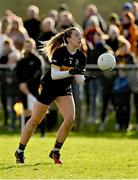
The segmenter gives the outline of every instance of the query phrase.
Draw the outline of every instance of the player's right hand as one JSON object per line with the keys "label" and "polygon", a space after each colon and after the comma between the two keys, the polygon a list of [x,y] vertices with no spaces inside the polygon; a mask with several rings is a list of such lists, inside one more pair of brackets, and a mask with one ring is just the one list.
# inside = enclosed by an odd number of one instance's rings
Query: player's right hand
{"label": "player's right hand", "polygon": [[80,67],[74,67],[73,69],[69,70],[69,73],[72,75],[80,74],[83,75],[85,74],[85,70],[83,66],[78,66]]}

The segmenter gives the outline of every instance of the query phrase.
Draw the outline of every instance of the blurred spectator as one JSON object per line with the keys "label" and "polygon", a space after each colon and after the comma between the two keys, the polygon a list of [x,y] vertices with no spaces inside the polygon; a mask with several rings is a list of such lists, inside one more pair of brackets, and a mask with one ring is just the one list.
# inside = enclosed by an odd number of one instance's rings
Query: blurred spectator
{"label": "blurred spectator", "polygon": [[93,4],[88,4],[85,9],[84,14],[85,17],[84,18],[82,26],[84,31],[85,31],[85,30],[87,27],[89,19],[91,16],[96,16],[98,20],[99,24],[100,27],[103,32],[106,32],[107,28],[107,26],[103,18],[98,11],[97,7]]}
{"label": "blurred spectator", "polygon": [[110,46],[115,53],[116,51],[119,47],[121,43],[125,38],[122,36],[120,34],[119,28],[115,25],[114,24],[110,24],[108,28],[108,35],[106,39],[106,44]]}
{"label": "blurred spectator", "polygon": [[[13,106],[15,101],[17,97],[17,93],[18,89],[17,86],[17,82],[15,74],[15,65],[11,68],[13,69],[9,69],[5,70],[6,69],[1,70],[2,75],[0,81],[1,79],[1,85],[2,83],[1,90],[1,100],[3,108],[4,114],[4,124],[7,129],[8,127],[8,122],[9,114],[12,121],[12,128],[16,127],[15,126],[15,113],[13,109]],[[13,57],[14,65],[17,59],[20,59],[20,54],[18,50],[15,47],[13,43],[12,39],[8,38],[4,41],[3,46],[2,55],[0,59],[0,64],[8,64],[9,62],[10,54],[13,53],[17,55],[18,56]],[[8,107],[10,108],[10,113],[8,108]],[[14,96],[13,98],[11,97]],[[15,89],[15,93],[14,91]]]}
{"label": "blurred spectator", "polygon": [[84,34],[88,44],[92,43],[93,46],[94,44],[94,42],[93,37],[95,32],[98,32],[103,35],[103,33],[99,25],[98,19],[97,16],[91,16],[88,21],[87,28],[85,29]]}
{"label": "blurred spectator", "polygon": [[15,16],[12,22],[12,27],[9,33],[8,32],[8,36],[12,39],[13,39],[14,44],[17,49],[21,51],[23,47],[24,41],[28,38],[28,34],[25,28],[24,29],[22,18]]}
{"label": "blurred spectator", "polygon": [[[40,82],[41,74],[41,61],[39,57],[37,56],[36,51],[36,44],[35,42],[31,37],[24,42],[23,54],[24,52],[24,57],[18,62],[17,67],[17,77],[19,84],[19,88],[21,92],[21,100],[26,113],[26,121],[28,120],[31,114],[31,111],[27,111],[30,110],[28,106],[29,106],[28,97],[32,97],[32,99],[35,99],[36,94],[37,95]],[[45,121],[42,121],[40,124],[40,130],[41,136],[44,136],[45,132]]]}
{"label": "blurred spectator", "polygon": [[6,38],[3,43],[2,47],[2,51],[0,59],[0,64],[7,64],[8,60],[8,54],[16,50],[15,45],[14,47],[13,40],[10,38],[6,37]]}
{"label": "blurred spectator", "polygon": [[136,125],[136,131],[138,131],[138,91],[134,91],[133,96],[134,94],[134,103],[135,111]]}
{"label": "blurred spectator", "polygon": [[60,6],[58,8],[58,12],[61,13],[63,11],[69,11],[69,8],[67,4],[65,3],[64,3],[60,4]]}
{"label": "blurred spectator", "polygon": [[128,2],[125,2],[122,6],[122,11],[126,11],[124,12],[126,13],[130,11],[132,11],[133,7],[132,3]]}
{"label": "blurred spectator", "polygon": [[1,32],[2,34],[6,34],[6,35],[10,32],[12,24],[12,19],[8,17],[3,17],[1,23],[2,21],[1,28]]}
{"label": "blurred spectator", "polygon": [[16,67],[16,66],[18,62],[18,60],[19,62],[22,56],[20,52],[21,51],[16,50],[8,54],[8,59],[7,64],[12,65],[11,67]]}
{"label": "blurred spectator", "polygon": [[27,18],[24,22],[24,26],[27,31],[29,35],[29,37],[33,38],[35,40],[37,39],[39,34],[40,34],[40,25],[39,12],[39,8],[35,5],[30,5],[29,7],[28,5],[27,12]]}
{"label": "blurred spectator", "polygon": [[118,76],[116,78],[114,82],[113,91],[114,95],[113,102],[116,115],[116,121],[115,130],[119,131],[120,130],[127,130],[129,125],[130,117],[130,97],[131,93],[129,85],[128,78],[126,72],[126,70],[121,68],[118,72]]}
{"label": "blurred spectator", "polygon": [[117,65],[118,64],[134,64],[136,60],[134,55],[133,54],[130,49],[131,47],[130,43],[126,40],[124,41],[120,44],[120,46],[116,52],[115,54],[116,58]]}
{"label": "blurred spectator", "polygon": [[132,3],[133,7],[133,11],[132,11],[135,18],[135,24],[138,25],[138,2],[134,2]]}
{"label": "blurred spectator", "polygon": [[138,55],[137,43],[138,39],[138,28],[136,24],[134,24],[135,19],[133,14],[130,12],[127,13],[123,15],[122,16],[122,20],[120,28],[120,34],[122,35],[130,42],[131,46],[131,51],[137,55]]}
{"label": "blurred spectator", "polygon": [[120,22],[119,15],[117,13],[113,12],[109,15],[108,22],[108,26],[110,26],[112,24],[117,26],[118,28],[120,26]]}
{"label": "blurred spectator", "polygon": [[47,14],[47,18],[48,17],[54,18],[53,19],[55,22],[55,27],[56,27],[59,20],[59,12],[58,11],[54,9],[50,9]]}
{"label": "blurred spectator", "polygon": [[44,74],[48,69],[49,65],[49,61],[47,55],[42,51],[44,44],[44,42],[49,40],[50,39],[56,34],[55,23],[54,19],[50,17],[46,17],[42,20],[41,25],[41,32],[39,36],[38,35],[37,46],[38,52],[40,53],[43,58],[44,63],[46,63],[43,66]]}
{"label": "blurred spectator", "polygon": [[3,16],[5,20],[5,18],[8,18],[12,19],[17,15],[10,9],[6,9]]}
{"label": "blurred spectator", "polygon": [[[114,91],[115,93],[114,106],[115,106],[117,123],[116,126],[116,130],[122,130],[123,128],[127,129],[130,119],[130,89],[132,90],[132,82],[131,82],[134,77],[130,76],[132,75],[132,73],[129,69],[129,76],[127,75],[127,71],[126,69],[122,70],[122,68],[119,72],[119,78],[118,76],[115,83],[121,83],[119,84],[118,85],[118,92],[115,92],[116,90]],[[124,68],[126,64],[127,65],[134,64],[135,62],[135,58],[132,53],[130,49],[131,45],[130,45],[129,41],[125,40],[125,41],[121,43],[119,48],[116,52],[116,61],[117,63],[121,68],[122,64]],[[130,88],[128,86],[128,82],[129,82]],[[131,79],[129,78],[132,77]],[[123,86],[124,83],[124,88]],[[136,103],[135,106],[136,108]],[[115,86],[117,86],[116,84]],[[136,81],[135,82],[136,84]],[[126,127],[123,127],[124,126]]]}
{"label": "blurred spectator", "polygon": [[18,101],[19,95],[19,91],[17,79],[16,74],[16,67],[17,63],[21,58],[21,53],[18,51],[13,52],[9,53],[8,57],[8,61],[7,64],[10,65],[10,69],[9,67],[5,72],[5,78],[3,75],[4,81],[3,88],[3,92],[5,96],[6,100],[6,107],[5,112],[7,112],[7,120],[9,117],[11,121],[10,125],[9,123],[7,123],[6,128],[10,128],[15,129],[16,127],[16,121],[17,117],[16,116],[16,112],[14,110],[14,106],[17,101]]}
{"label": "blurred spectator", "polygon": [[3,49],[3,44],[4,42],[7,38],[7,36],[11,29],[12,23],[12,14],[11,16],[12,12],[13,11],[7,10],[3,13],[5,14],[2,16],[1,23],[1,28],[0,33],[1,31],[0,36],[0,57],[1,57]]}
{"label": "blurred spectator", "polygon": [[125,2],[122,6],[120,18],[121,24],[122,22],[122,17],[126,14],[130,12],[132,13],[133,9],[133,7],[132,3],[128,2]]}
{"label": "blurred spectator", "polygon": [[47,41],[53,36],[56,34],[55,23],[54,19],[50,17],[47,17],[43,19],[41,23],[41,32],[39,36],[38,35],[37,43],[37,47],[39,50],[42,45],[41,41],[42,42],[43,41]]}
{"label": "blurred spectator", "polygon": [[136,124],[136,131],[138,131],[138,73],[137,69],[134,69],[129,72],[129,77],[128,75],[129,79],[129,83],[133,94],[134,105],[134,109],[135,113],[134,111],[136,122],[135,120]]}
{"label": "blurred spectator", "polygon": [[7,36],[5,32],[4,31],[3,29],[2,31],[5,21],[3,19],[1,25],[0,39],[0,58],[2,56],[3,50],[3,44],[4,42],[7,38]]}
{"label": "blurred spectator", "polygon": [[[96,109],[97,103],[99,101],[97,101],[101,95],[101,88],[100,81],[98,78],[94,80],[89,83],[90,100],[90,108],[88,120],[89,123],[95,123],[96,115],[97,113],[96,111],[97,107]],[[97,62],[99,55],[108,51],[112,51],[110,47],[106,45],[104,41],[101,33],[97,32],[96,31],[93,35],[93,45],[94,47],[90,52],[88,56],[88,60],[87,63],[90,64],[95,64],[96,66]],[[100,72],[99,70],[95,70],[95,72],[93,69],[93,74],[95,74],[97,76]],[[101,120],[104,121],[104,120],[105,119]]]}
{"label": "blurred spectator", "polygon": [[[36,95],[38,90],[41,74],[41,62],[39,58],[37,57],[36,52],[36,45],[34,40],[30,38],[24,42],[24,46],[23,51],[24,57],[18,62],[17,67],[17,74],[18,80],[20,84],[19,86],[21,91],[25,94],[32,93],[35,97]],[[27,107],[27,105],[25,105],[25,110]],[[23,82],[23,86],[22,84]]]}
{"label": "blurred spectator", "polygon": [[89,56],[88,54],[88,59],[87,63],[90,64],[97,64],[97,62],[99,55],[101,55],[103,53],[107,51],[111,51],[112,53],[112,49],[105,43],[104,36],[102,33],[98,32],[94,32],[93,35],[93,48],[91,50]]}
{"label": "blurred spectator", "polygon": [[113,109],[113,103],[112,105],[113,97],[113,93],[112,88],[113,90],[113,85],[116,75],[116,70],[112,70],[112,71],[103,72],[100,78],[101,86],[101,105],[102,105],[100,117],[101,120],[100,125],[98,130],[100,131],[104,131],[105,130],[105,126],[108,120],[109,111],[110,113]]}
{"label": "blurred spectator", "polygon": [[61,32],[70,27],[76,26],[77,27],[81,30],[81,27],[76,23],[74,18],[71,12],[67,11],[62,11],[59,15],[59,21],[56,28],[57,28],[57,31]]}

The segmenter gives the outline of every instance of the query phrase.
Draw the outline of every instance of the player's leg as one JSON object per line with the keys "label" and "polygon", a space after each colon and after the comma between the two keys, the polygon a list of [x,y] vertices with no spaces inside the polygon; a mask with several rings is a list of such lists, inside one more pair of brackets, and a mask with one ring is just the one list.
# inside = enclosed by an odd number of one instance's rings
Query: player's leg
{"label": "player's leg", "polygon": [[63,96],[56,98],[56,100],[55,101],[62,115],[64,120],[63,121],[63,122],[60,127],[57,134],[57,137],[54,148],[53,149],[50,154],[50,157],[54,159],[55,163],[59,164],[63,163],[60,160],[60,154],[59,152],[70,131],[73,125],[75,118],[75,109],[74,100],[72,96]]}
{"label": "player's leg", "polygon": [[34,105],[31,118],[28,120],[21,134],[21,137],[19,147],[15,154],[16,158],[16,162],[19,163],[24,163],[24,158],[23,153],[25,149],[26,145],[28,142],[31,136],[39,123],[41,122],[45,115],[47,111],[49,106],[47,105],[45,105],[37,101],[36,101]]}
{"label": "player's leg", "polygon": [[57,141],[62,142],[60,143],[64,143],[64,142],[68,135],[70,131],[70,130],[72,127],[75,120],[75,105],[74,100],[72,96],[61,96],[63,97],[59,97],[56,99],[56,103],[63,117],[63,122],[60,127],[58,131],[57,137]]}

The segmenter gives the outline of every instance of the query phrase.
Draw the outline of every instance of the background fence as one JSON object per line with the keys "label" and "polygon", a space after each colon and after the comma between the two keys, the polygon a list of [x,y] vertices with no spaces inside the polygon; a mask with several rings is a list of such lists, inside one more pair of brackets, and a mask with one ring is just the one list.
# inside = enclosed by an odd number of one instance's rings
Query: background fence
{"label": "background fence", "polygon": [[[72,87],[76,106],[76,121],[74,129],[78,129],[85,124],[91,124],[95,123],[97,119],[102,122],[108,117],[108,113],[111,107],[112,107],[112,111],[116,111],[115,110],[113,106],[113,98],[116,93],[115,90],[115,83],[118,77],[119,78],[127,79],[128,87],[126,87],[121,91],[118,90],[117,95],[119,98],[121,93],[122,100],[122,104],[129,102],[129,97],[127,100],[127,93],[130,93],[130,104],[131,104],[130,108],[131,114],[135,109],[138,110],[138,97],[137,99],[138,91],[138,65],[127,65],[123,68],[117,67],[113,70],[109,72],[102,72],[98,69],[96,65],[87,65],[87,73],[96,75],[96,79],[91,81],[90,83],[83,86],[80,86],[74,82]],[[16,77],[16,68],[12,66],[6,65],[0,65],[0,85],[1,103],[3,98],[10,99],[10,101],[6,101],[6,103],[1,109],[2,112],[5,105],[8,106],[7,108],[10,112],[14,105],[18,100],[18,92],[19,94],[18,83]],[[136,113],[135,119],[136,124],[138,118]],[[123,86],[124,81],[123,83],[117,86]],[[135,96],[135,101],[133,97],[133,96]],[[55,121],[50,121],[53,122]]]}

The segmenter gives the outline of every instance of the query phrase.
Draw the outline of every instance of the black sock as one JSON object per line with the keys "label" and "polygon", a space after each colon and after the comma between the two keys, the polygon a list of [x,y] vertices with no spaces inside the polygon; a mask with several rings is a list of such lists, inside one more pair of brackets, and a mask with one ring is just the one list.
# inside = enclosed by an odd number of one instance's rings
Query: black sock
{"label": "black sock", "polygon": [[64,143],[60,143],[56,141],[53,151],[55,151],[59,152],[63,144]]}
{"label": "black sock", "polygon": [[18,150],[16,151],[20,152],[18,151],[23,152],[25,149],[26,145],[24,145],[20,143],[19,146]]}

